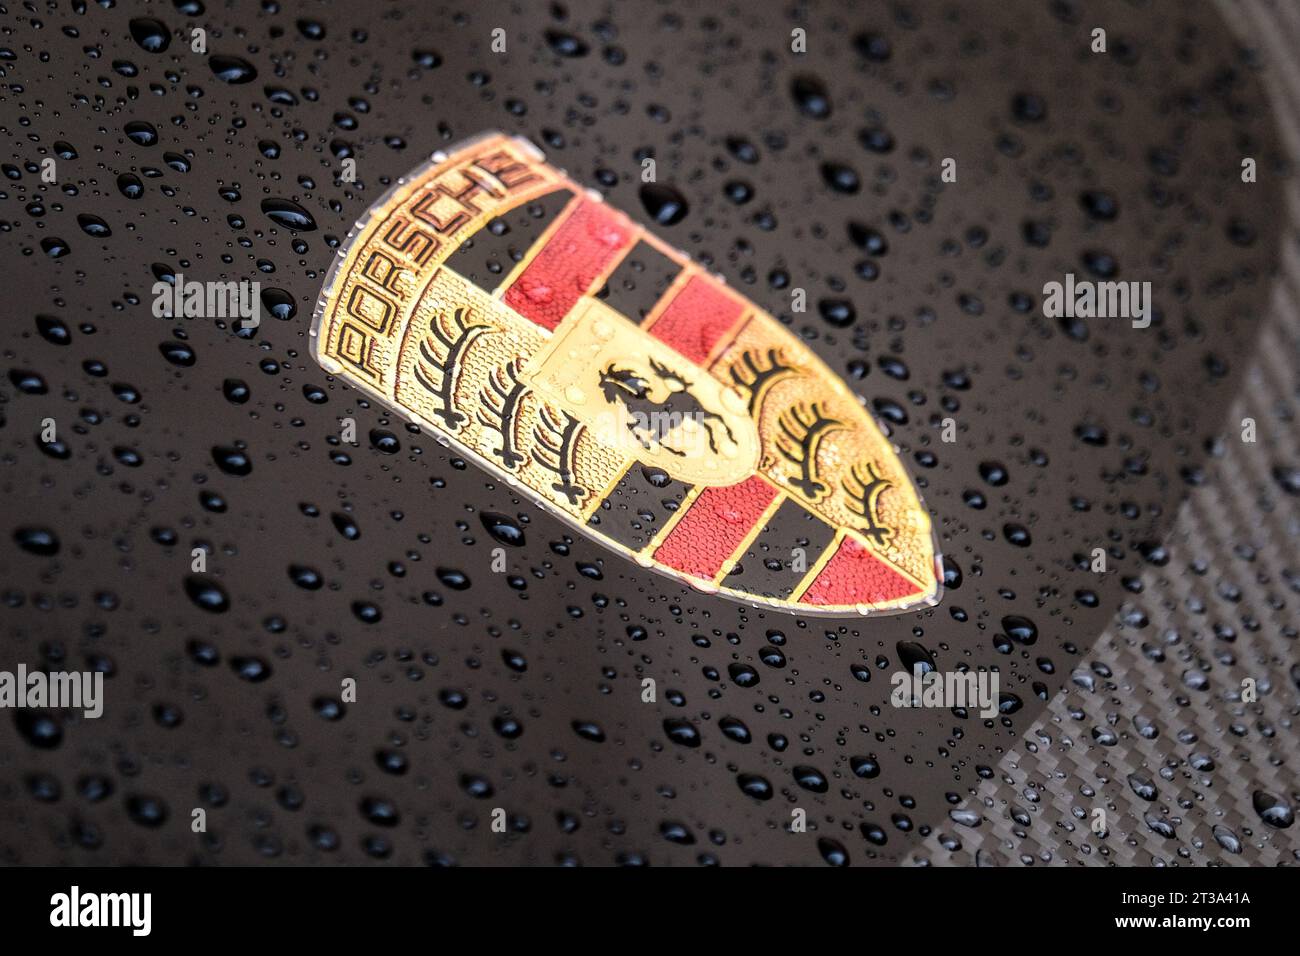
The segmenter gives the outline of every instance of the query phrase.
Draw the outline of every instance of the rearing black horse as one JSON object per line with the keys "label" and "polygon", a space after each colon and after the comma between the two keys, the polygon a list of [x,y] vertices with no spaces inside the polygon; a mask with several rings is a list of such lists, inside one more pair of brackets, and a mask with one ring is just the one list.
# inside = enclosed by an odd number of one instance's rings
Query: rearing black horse
{"label": "rearing black horse", "polygon": [[714,429],[715,424],[721,425],[732,444],[737,443],[733,432],[721,415],[704,407],[691,390],[691,384],[679,374],[651,359],[651,368],[669,390],[667,396],[659,402],[651,399],[649,383],[635,372],[612,363],[600,372],[600,388],[608,404],[621,403],[633,418],[626,424],[629,430],[648,451],[652,442],[678,457],[686,456],[686,451],[668,444],[668,437],[689,418],[699,423],[707,433],[710,449],[716,453],[718,449]]}

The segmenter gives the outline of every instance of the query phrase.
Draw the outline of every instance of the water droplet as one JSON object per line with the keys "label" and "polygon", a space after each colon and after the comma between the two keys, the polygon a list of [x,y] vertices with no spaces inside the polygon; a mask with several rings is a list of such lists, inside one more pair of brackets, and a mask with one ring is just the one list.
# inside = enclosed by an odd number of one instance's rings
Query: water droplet
{"label": "water droplet", "polygon": [[683,220],[690,209],[685,198],[675,187],[660,183],[645,183],[640,187],[639,194],[643,206],[651,218],[661,226],[672,226]]}
{"label": "water droplet", "polygon": [[278,224],[292,230],[301,231],[313,231],[317,230],[317,224],[309,212],[297,203],[286,199],[276,198],[267,198],[262,200],[261,207],[264,214]]}
{"label": "water droplet", "polygon": [[251,82],[257,75],[257,70],[250,62],[238,56],[215,54],[209,58],[208,63],[214,75],[225,83],[237,85]]}
{"label": "water droplet", "polygon": [[149,17],[138,17],[130,20],[128,25],[131,36],[138,46],[147,52],[154,53],[164,52],[170,45],[171,38],[169,29],[162,21]]}

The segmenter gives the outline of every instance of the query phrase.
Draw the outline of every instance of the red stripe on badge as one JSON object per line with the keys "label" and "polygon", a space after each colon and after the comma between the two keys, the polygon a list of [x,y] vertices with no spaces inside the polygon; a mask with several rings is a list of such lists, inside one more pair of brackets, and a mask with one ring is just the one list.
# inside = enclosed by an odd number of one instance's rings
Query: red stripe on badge
{"label": "red stripe on badge", "polygon": [[584,199],[560,225],[524,270],[506,291],[504,301],[517,312],[542,327],[553,331],[581,297],[588,292],[613,259],[630,244],[634,230],[623,217],[604,204]]}
{"label": "red stripe on badge", "polygon": [[744,304],[725,292],[718,281],[702,275],[695,275],[687,281],[649,328],[651,334],[672,347],[689,360],[699,365],[705,365],[715,345],[736,326],[744,310]]}
{"label": "red stripe on badge", "polygon": [[853,538],[845,536],[834,556],[823,567],[800,599],[801,603],[824,606],[863,605],[877,605],[921,593],[917,586]]}
{"label": "red stripe on badge", "polygon": [[654,559],[678,571],[707,580],[712,580],[754,527],[778,493],[769,483],[755,475],[738,484],[725,487],[710,487],[703,490],[655,551]]}

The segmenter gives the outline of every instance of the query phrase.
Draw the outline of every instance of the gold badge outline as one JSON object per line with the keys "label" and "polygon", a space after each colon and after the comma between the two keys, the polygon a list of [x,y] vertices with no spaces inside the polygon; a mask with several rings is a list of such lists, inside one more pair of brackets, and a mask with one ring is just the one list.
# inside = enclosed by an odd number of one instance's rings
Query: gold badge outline
{"label": "gold badge outline", "polygon": [[[749,606],[808,617],[831,618],[893,614],[938,605],[943,595],[943,570],[937,535],[918,489],[902,463],[899,449],[837,374],[769,314],[729,286],[723,276],[708,271],[638,223],[619,212],[637,231],[637,237],[682,267],[675,286],[695,275],[705,276],[746,308],[746,320],[774,325],[779,338],[790,338],[811,360],[821,394],[827,390],[866,420],[895,461],[916,506],[906,510],[928,540],[933,574],[928,583],[890,561],[895,571],[916,583],[921,593],[899,600],[869,605],[826,606],[798,603],[801,597],[847,536],[872,551],[881,549],[843,521],[831,518],[760,469],[756,474],[836,529],[830,545],[809,564],[798,588],[784,599],[729,588],[722,584],[731,568],[727,561],[710,582],[656,563],[650,557],[703,489],[695,486],[672,515],[656,530],[650,543],[640,553],[585,525],[585,520],[614,485],[591,489],[591,504],[576,517],[451,433],[348,370],[329,354],[320,331],[339,306],[339,296],[374,230],[389,220],[395,209],[467,154],[479,153],[492,143],[510,147],[531,162],[539,180],[511,199],[513,209],[557,188],[570,188],[576,197],[604,204],[602,195],[573,181],[563,170],[546,164],[544,154],[528,140],[490,131],[433,154],[429,160],[401,178],[368,208],[349,231],[329,268],[314,310],[308,348],[320,367],[403,420],[414,422],[441,444],[464,457],[521,496],[556,517],[580,535],[638,565],[702,593],[720,595]],[[499,301],[502,293],[563,222],[564,214],[548,225],[526,256],[503,277],[493,297]],[[734,336],[717,343],[704,362],[691,365],[707,374],[737,347],[744,324]],[[733,555],[742,555],[783,500],[777,496]],[[493,206],[466,221],[469,233],[507,210]],[[448,251],[409,298],[416,305],[437,276]],[[383,373],[388,380],[398,371],[396,354]],[[605,268],[601,281],[614,270],[616,263]],[[662,309],[669,296],[665,293],[656,306]],[[413,314],[398,325],[413,325]],[[653,325],[653,313],[645,324]]]}

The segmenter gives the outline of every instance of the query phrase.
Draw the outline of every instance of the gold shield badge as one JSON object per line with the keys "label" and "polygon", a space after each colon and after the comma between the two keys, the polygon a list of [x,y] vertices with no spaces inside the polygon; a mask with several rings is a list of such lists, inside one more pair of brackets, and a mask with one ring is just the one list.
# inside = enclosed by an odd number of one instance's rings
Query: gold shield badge
{"label": "gold shield badge", "polygon": [[808,614],[889,613],[938,603],[942,577],[931,521],[893,446],[840,378],[769,314],[559,171],[525,140],[490,133],[434,156],[375,204],[350,234],[326,280],[311,329],[311,352],[326,371],[378,400],[597,542],[646,567],[707,592],[755,605]]}

